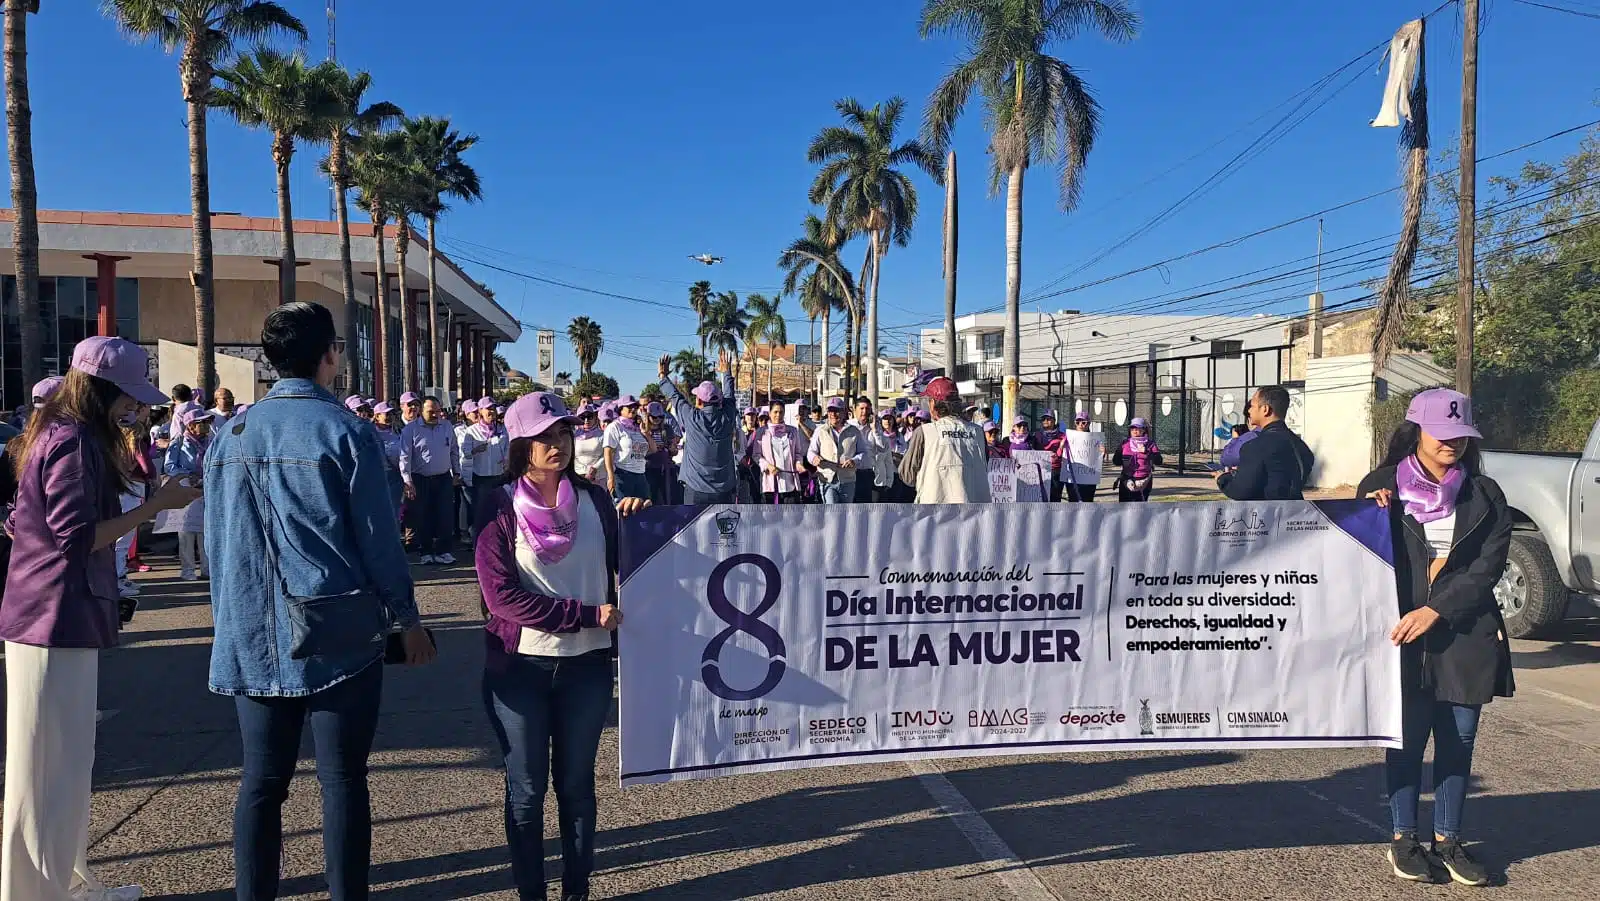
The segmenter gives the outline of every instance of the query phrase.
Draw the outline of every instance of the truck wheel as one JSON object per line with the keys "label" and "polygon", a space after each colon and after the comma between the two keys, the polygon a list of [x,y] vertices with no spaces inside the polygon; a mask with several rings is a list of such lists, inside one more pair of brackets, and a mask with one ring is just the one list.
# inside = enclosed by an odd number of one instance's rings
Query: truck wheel
{"label": "truck wheel", "polygon": [[1518,532],[1511,540],[1506,568],[1494,591],[1510,636],[1517,638],[1530,637],[1564,619],[1569,598],[1568,590],[1561,581],[1548,547],[1536,533]]}

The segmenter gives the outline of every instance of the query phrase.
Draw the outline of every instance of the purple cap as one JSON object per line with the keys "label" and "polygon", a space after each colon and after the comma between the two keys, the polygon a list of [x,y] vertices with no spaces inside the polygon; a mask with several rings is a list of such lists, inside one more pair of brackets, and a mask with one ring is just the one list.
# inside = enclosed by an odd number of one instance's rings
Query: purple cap
{"label": "purple cap", "polygon": [[390,404],[386,402],[378,402],[373,408],[374,414],[376,415],[394,413],[394,407]]}
{"label": "purple cap", "polygon": [[843,397],[832,397],[827,400],[825,406],[825,410],[829,412],[839,411],[845,413],[848,409],[848,405]]}
{"label": "purple cap", "polygon": [[705,404],[711,405],[720,403],[722,399],[722,392],[710,379],[702,382],[692,390],[693,395]]}
{"label": "purple cap", "polygon": [[753,407],[748,407],[743,410],[743,415],[749,416],[752,415],[758,415],[757,410]]}
{"label": "purple cap", "polygon": [[913,418],[926,422],[931,420],[931,415],[927,410],[919,408],[913,413]]}
{"label": "purple cap", "polygon": [[1013,427],[1020,425],[1024,426],[1028,424],[1028,420],[1026,416],[1019,415],[1014,418],[1013,423]]}
{"label": "purple cap", "polygon": [[400,403],[403,405],[408,405],[412,403],[420,402],[421,398],[414,392],[409,391],[402,394],[400,398]]}
{"label": "purple cap", "polygon": [[619,411],[623,408],[630,406],[638,406],[638,400],[634,395],[626,394],[618,398],[613,404],[614,408]]}
{"label": "purple cap", "polygon": [[982,428],[984,432],[997,431],[999,430],[999,424],[992,420],[985,420],[982,424]]}
{"label": "purple cap", "polygon": [[460,413],[467,414],[478,412],[479,407],[478,403],[472,400],[465,400],[460,407]]}
{"label": "purple cap", "polygon": [[211,421],[214,417],[213,412],[202,407],[188,407],[178,413],[175,417],[175,425],[179,431],[184,431],[191,423],[203,421]]}
{"label": "purple cap", "polygon": [[665,417],[665,409],[660,402],[651,402],[646,409],[652,417]]}
{"label": "purple cap", "polygon": [[1407,408],[1406,420],[1417,425],[1431,437],[1439,441],[1450,441],[1462,438],[1482,438],[1481,434],[1475,425],[1471,398],[1448,388],[1437,388],[1423,391],[1414,396]]}
{"label": "purple cap", "polygon": [[355,412],[360,408],[369,405],[365,399],[356,395],[352,395],[345,400],[344,404],[348,410]]}
{"label": "purple cap", "polygon": [[1079,410],[1075,416],[1075,422],[1090,422],[1091,420],[1089,413],[1085,410]]}
{"label": "purple cap", "polygon": [[598,410],[597,406],[590,402],[585,402],[578,407],[574,414],[581,417],[593,414],[597,414]]}
{"label": "purple cap", "polygon": [[93,336],[80,341],[74,350],[71,367],[87,374],[109,381],[135,400],[146,405],[153,405],[168,402],[168,397],[152,385],[148,378],[148,354],[139,346],[119,337]]}
{"label": "purple cap", "polygon": [[508,410],[505,424],[509,435],[512,439],[536,437],[560,421],[578,425],[580,419],[571,413],[559,395],[547,392],[536,392],[519,397]]}
{"label": "purple cap", "polygon": [[496,406],[496,402],[492,396],[485,396],[478,399],[477,404],[477,408],[480,410],[487,409],[494,409]]}
{"label": "purple cap", "polygon": [[1040,419],[1048,419],[1055,420],[1058,418],[1056,412],[1052,407],[1043,411],[1040,415]]}
{"label": "purple cap", "polygon": [[1139,428],[1149,432],[1150,426],[1148,420],[1143,417],[1134,417],[1129,424],[1129,428]]}
{"label": "purple cap", "polygon": [[896,417],[897,415],[896,411],[892,408],[886,408],[879,413],[879,419],[891,419]]}
{"label": "purple cap", "polygon": [[52,376],[41,380],[33,386],[31,397],[41,403],[46,400],[63,384],[64,379],[59,376]]}

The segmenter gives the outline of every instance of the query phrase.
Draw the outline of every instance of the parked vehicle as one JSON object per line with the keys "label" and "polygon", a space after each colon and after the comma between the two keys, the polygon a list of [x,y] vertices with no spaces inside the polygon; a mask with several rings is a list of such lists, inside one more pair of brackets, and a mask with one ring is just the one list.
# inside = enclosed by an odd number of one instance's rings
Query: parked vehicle
{"label": "parked vehicle", "polygon": [[1508,630],[1513,637],[1528,637],[1564,619],[1572,593],[1600,594],[1600,422],[1596,423],[1582,454],[1484,451],[1483,468],[1503,489],[1516,523],[1506,570],[1495,590]]}

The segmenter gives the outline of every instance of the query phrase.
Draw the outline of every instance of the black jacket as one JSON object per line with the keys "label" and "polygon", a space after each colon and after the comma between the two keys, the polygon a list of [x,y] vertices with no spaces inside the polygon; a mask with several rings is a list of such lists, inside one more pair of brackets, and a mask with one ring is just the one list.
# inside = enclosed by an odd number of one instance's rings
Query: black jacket
{"label": "black jacket", "polygon": [[[1431,693],[1439,701],[1460,704],[1486,704],[1496,696],[1511,697],[1514,687],[1509,643],[1493,590],[1506,566],[1513,524],[1503,492],[1492,479],[1478,474],[1465,481],[1458,496],[1453,544],[1444,566],[1430,587],[1428,579],[1428,546],[1422,526],[1404,512],[1404,505],[1396,496],[1390,505],[1400,615],[1426,604],[1443,617],[1428,633],[1402,648],[1402,691]],[[1389,466],[1370,473],[1360,485],[1358,497],[1380,489],[1396,490],[1396,467]]]}
{"label": "black jacket", "polygon": [[1240,462],[1236,472],[1224,475],[1218,481],[1218,485],[1228,498],[1239,501],[1302,500],[1304,487],[1315,461],[1315,456],[1303,440],[1279,420],[1263,427],[1255,438],[1239,447]]}

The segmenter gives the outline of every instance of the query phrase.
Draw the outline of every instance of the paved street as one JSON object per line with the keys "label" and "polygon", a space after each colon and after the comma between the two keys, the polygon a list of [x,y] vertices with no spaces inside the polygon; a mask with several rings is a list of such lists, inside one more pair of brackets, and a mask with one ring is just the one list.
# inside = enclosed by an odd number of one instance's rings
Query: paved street
{"label": "paved street", "polygon": [[[610,729],[601,748],[601,823],[595,896],[700,899],[772,898],[1061,899],[1088,898],[1407,898],[1474,889],[1401,885],[1389,876],[1378,845],[1386,830],[1379,751],[1331,751],[1075,755],[837,768],[627,790],[616,788],[616,734]],[[230,702],[204,691],[211,624],[206,595],[162,572],[148,582],[143,607],[122,648],[104,656],[91,858],[107,881],[138,881],[157,896],[208,901],[231,899],[231,814],[240,754]],[[372,779],[375,816],[374,897],[394,901],[513,897],[501,829],[501,784],[477,690],[483,643],[471,570],[418,570],[424,610],[441,643],[440,661],[426,670],[389,669]],[[1479,739],[1476,792],[1467,809],[1469,835],[1510,881],[1491,896],[1506,899],[1593,898],[1600,863],[1600,610],[1550,641],[1517,643],[1519,697],[1490,707]],[[319,803],[308,747],[286,814],[285,897],[322,897]]]}

